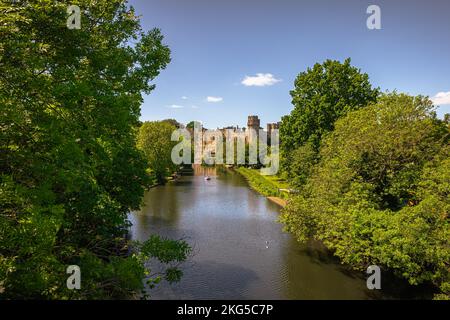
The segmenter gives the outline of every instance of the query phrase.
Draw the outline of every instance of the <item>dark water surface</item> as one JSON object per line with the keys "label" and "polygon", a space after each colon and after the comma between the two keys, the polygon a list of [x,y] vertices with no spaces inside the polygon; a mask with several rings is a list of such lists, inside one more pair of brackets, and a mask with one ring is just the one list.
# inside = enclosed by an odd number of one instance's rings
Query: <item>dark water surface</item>
{"label": "dark water surface", "polygon": [[[290,234],[282,232],[282,225],[277,222],[280,208],[250,189],[242,177],[232,171],[207,168],[196,168],[194,176],[185,176],[175,182],[149,190],[144,197],[145,205],[141,211],[130,214],[130,219],[133,224],[132,235],[135,240],[146,240],[151,234],[155,233],[175,239],[184,238],[194,247],[194,253],[190,260],[183,265],[184,276],[180,282],[174,285],[164,285],[151,291],[151,298],[156,299],[370,299],[381,293],[367,290],[364,274],[350,272],[320,248],[299,245]],[[212,178],[209,182],[204,180],[205,169]]]}

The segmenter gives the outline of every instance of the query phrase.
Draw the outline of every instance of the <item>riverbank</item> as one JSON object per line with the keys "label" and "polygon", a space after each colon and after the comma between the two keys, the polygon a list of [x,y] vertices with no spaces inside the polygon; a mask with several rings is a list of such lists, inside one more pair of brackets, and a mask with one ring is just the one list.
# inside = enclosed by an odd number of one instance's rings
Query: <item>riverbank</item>
{"label": "riverbank", "polygon": [[[141,210],[130,214],[132,240],[143,241],[148,239],[149,235],[156,234],[166,238],[187,238],[195,247],[195,253],[184,267],[182,281],[174,286],[164,282],[148,292],[153,299],[328,299],[367,299],[365,280],[358,277],[358,272],[351,277],[342,271],[338,262],[325,260],[328,255],[323,249],[299,245],[289,234],[283,232],[278,220],[279,215],[276,207],[249,187],[243,176],[224,166],[208,167],[196,166],[192,175],[184,175],[178,180],[146,192]],[[212,177],[211,181],[203,180],[206,175]],[[325,278],[331,281],[320,281]]]}
{"label": "riverbank", "polygon": [[165,184],[169,182],[175,181],[185,173],[186,175],[186,172],[190,173],[194,172],[193,171],[191,167],[185,168],[182,166],[180,167],[170,175],[165,177],[165,179],[164,183],[160,182],[157,181],[157,179],[153,179],[152,184],[147,187],[147,190],[149,190],[158,186],[164,185]]}
{"label": "riverbank", "polygon": [[289,186],[286,182],[277,176],[265,176],[261,175],[259,169],[253,169],[242,167],[238,167],[233,169],[244,177],[247,182],[252,189],[265,196],[271,201],[277,204],[282,207],[286,206],[289,195],[281,190],[288,190]]}
{"label": "riverbank", "polygon": [[[432,297],[423,287],[411,287],[405,280],[396,278],[388,270],[382,270],[382,290],[367,290],[365,272],[353,271],[349,265],[345,265],[319,241],[313,241],[300,245],[291,234],[282,231],[277,208],[264,197],[249,188],[249,182],[238,171],[224,166],[208,167],[197,166],[191,174],[183,174],[178,180],[146,192],[141,210],[130,214],[132,240],[145,241],[152,233],[168,238],[185,237],[196,246],[196,254],[191,257],[189,264],[193,266],[186,269],[181,283],[173,287],[165,282],[148,292],[156,299],[347,299],[428,299]],[[214,178],[210,181],[203,180],[206,175]],[[250,173],[260,174],[257,169]],[[277,180],[277,177],[262,177]]]}
{"label": "riverbank", "polygon": [[287,204],[287,200],[279,198],[280,197],[267,197],[267,199],[284,208]]}

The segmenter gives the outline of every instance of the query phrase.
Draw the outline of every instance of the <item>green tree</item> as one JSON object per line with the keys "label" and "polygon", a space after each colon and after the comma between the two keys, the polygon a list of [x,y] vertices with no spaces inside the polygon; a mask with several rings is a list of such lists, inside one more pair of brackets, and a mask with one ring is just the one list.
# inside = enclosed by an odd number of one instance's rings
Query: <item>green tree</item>
{"label": "green tree", "polygon": [[149,167],[153,176],[158,183],[163,183],[168,175],[176,169],[176,167],[173,163],[171,157],[171,151],[177,142],[171,141],[171,135],[176,129],[176,127],[165,121],[157,121],[153,122],[146,122],[140,127],[137,139],[137,145],[139,149],[143,151],[148,162]]}
{"label": "green tree", "polygon": [[[307,149],[318,151],[322,136],[333,129],[335,121],[350,111],[358,109],[376,100],[380,90],[372,88],[367,75],[351,65],[351,60],[347,59],[343,62],[327,60],[322,64],[317,63],[306,71],[299,74],[295,80],[294,89],[290,92],[294,108],[291,114],[283,117],[280,132],[282,168],[288,176],[295,179],[297,174],[302,177],[308,174],[307,168],[298,172],[299,167],[291,170],[290,165],[294,150],[308,144]],[[296,153],[305,154],[305,150],[301,150]]]}
{"label": "green tree", "polygon": [[[138,208],[145,188],[150,182],[146,174],[146,161],[135,145],[135,135],[143,93],[149,93],[155,88],[151,82],[169,62],[170,49],[162,43],[163,37],[158,29],[143,31],[133,9],[124,0],[78,0],[71,2],[82,9],[81,30],[67,29],[67,4],[48,0],[21,1],[15,2],[0,0],[0,192],[0,295],[7,298],[110,298],[125,297],[142,288],[142,279],[146,273],[141,260],[151,255],[139,246],[130,243],[124,239],[129,226],[127,218],[129,210]],[[66,266],[76,264],[82,269],[82,290],[69,291],[66,287]],[[189,253],[184,243],[178,243],[176,259],[183,259]]]}
{"label": "green tree", "polygon": [[448,113],[447,112],[444,116],[444,122],[450,125],[450,114]]}
{"label": "green tree", "polygon": [[321,241],[346,263],[358,269],[364,269],[371,263],[390,268],[413,284],[430,281],[439,286],[443,292],[448,292],[450,247],[448,216],[450,201],[449,195],[450,181],[448,175],[450,150],[448,146],[449,130],[445,123],[436,118],[430,101],[426,98],[393,93],[381,97],[378,103],[350,113],[336,122],[336,128],[322,143],[319,163],[315,166],[300,195],[292,199],[284,211],[281,219],[286,225],[287,230],[293,232],[299,240],[304,241],[313,238]]}
{"label": "green tree", "polygon": [[166,122],[172,125],[178,129],[183,127],[184,126],[177,121],[178,120],[172,119],[166,119],[162,121],[165,122]]}
{"label": "green tree", "polygon": [[300,188],[306,183],[307,179],[311,173],[313,166],[317,163],[318,159],[318,153],[316,149],[311,142],[308,141],[303,145],[297,148],[292,151],[285,154],[284,163],[285,161],[285,168],[288,167],[288,172],[285,171],[281,174],[288,179],[291,185],[295,187]]}
{"label": "green tree", "polygon": [[196,123],[199,127],[201,124],[201,123],[197,121],[190,121],[186,126],[187,129],[189,129],[193,130]]}

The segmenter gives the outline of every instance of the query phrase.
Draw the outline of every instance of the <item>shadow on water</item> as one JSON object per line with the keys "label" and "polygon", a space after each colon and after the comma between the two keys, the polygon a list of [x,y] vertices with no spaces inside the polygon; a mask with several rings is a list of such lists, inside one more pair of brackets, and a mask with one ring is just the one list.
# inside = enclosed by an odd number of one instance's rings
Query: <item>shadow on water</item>
{"label": "shadow on water", "polygon": [[171,285],[164,285],[154,290],[149,291],[152,298],[157,299],[163,298],[168,299],[244,299],[250,298],[246,293],[247,288],[250,283],[258,280],[257,274],[250,269],[237,265],[226,263],[220,263],[213,261],[202,261],[200,262],[195,262],[190,266],[184,269],[184,274],[182,280],[178,283]]}
{"label": "shadow on water", "polygon": [[[159,218],[170,224],[176,225],[180,215],[180,205],[177,199],[178,195],[177,192],[169,192],[173,187],[172,185],[166,184],[168,185],[155,187],[145,194],[143,201],[143,205],[139,213],[135,214],[135,217],[138,227],[147,226],[149,217],[154,219]],[[154,202],[155,197],[159,200]]]}
{"label": "shadow on water", "polygon": [[[145,193],[144,204],[141,211],[130,214],[132,224],[132,238],[143,241],[155,233],[174,239],[186,239],[195,249],[195,253],[183,267],[184,275],[180,283],[173,285],[164,284],[149,293],[153,299],[395,299],[430,298],[421,287],[412,287],[387,272],[382,272],[382,290],[376,291],[368,290],[366,286],[366,274],[362,272],[355,272],[344,265],[318,242],[300,246],[290,234],[282,233],[282,226],[277,222],[280,208],[250,189],[244,179],[233,171],[199,166],[191,170],[192,176],[185,176],[164,186],[154,188]],[[208,175],[210,180],[203,179]]]}
{"label": "shadow on water", "polygon": [[433,299],[433,296],[436,289],[429,284],[414,285],[410,285],[406,280],[398,277],[393,274],[393,272],[385,270],[382,270],[382,278],[381,282],[382,290],[367,290],[368,296],[372,299],[389,299],[406,300],[425,299],[429,300]]}
{"label": "shadow on water", "polygon": [[175,181],[169,182],[168,185],[175,187],[184,187],[191,186],[193,184],[191,180],[187,180],[184,178],[180,178]]}
{"label": "shadow on water", "polygon": [[[397,277],[392,271],[386,270],[381,270],[382,278],[381,276],[382,290],[373,290],[365,289],[365,294],[368,299],[432,299],[435,288],[428,284],[424,284],[415,286],[411,285],[404,279]],[[347,265],[342,264],[338,258],[320,242],[312,241],[307,245],[301,246],[297,249],[299,255],[305,255],[309,257],[311,262],[319,266],[328,265],[335,266],[339,272],[349,278],[355,279],[364,282],[366,282],[368,275],[361,271],[356,271],[352,269]]]}

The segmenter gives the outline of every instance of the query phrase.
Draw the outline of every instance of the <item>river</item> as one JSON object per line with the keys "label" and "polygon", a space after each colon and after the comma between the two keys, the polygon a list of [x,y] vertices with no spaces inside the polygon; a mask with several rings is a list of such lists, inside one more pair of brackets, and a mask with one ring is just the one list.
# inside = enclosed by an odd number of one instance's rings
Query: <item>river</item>
{"label": "river", "polygon": [[[146,193],[141,211],[130,214],[130,219],[133,224],[131,231],[133,239],[144,241],[152,234],[156,233],[171,238],[187,240],[194,249],[193,255],[182,267],[184,274],[180,282],[173,285],[164,284],[150,291],[151,298],[156,299],[367,299],[383,297],[380,292],[371,291],[366,288],[365,274],[350,271],[318,245],[299,245],[291,235],[282,231],[282,225],[277,222],[280,209],[277,205],[250,189],[243,178],[231,170],[197,167],[193,176],[183,176],[179,180],[151,189]],[[205,181],[204,174],[211,176],[211,181]]]}

